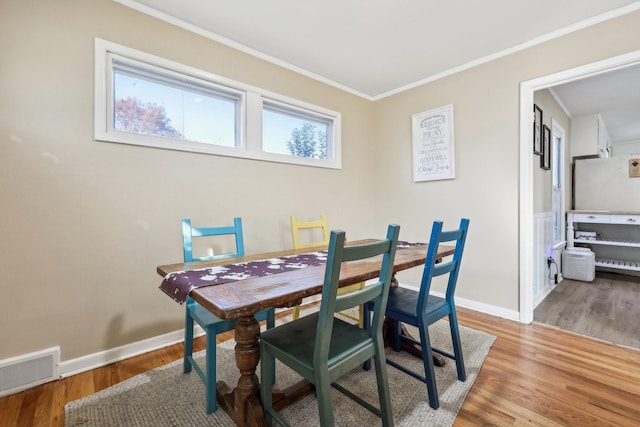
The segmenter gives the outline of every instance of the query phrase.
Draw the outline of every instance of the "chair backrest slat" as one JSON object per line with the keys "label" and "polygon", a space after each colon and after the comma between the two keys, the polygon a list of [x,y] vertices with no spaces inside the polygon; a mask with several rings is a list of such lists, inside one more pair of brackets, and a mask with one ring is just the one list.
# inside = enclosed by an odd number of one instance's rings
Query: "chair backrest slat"
{"label": "chair backrest slat", "polygon": [[[316,246],[327,246],[329,243],[329,230],[326,215],[322,213],[319,220],[303,221],[299,221],[295,215],[290,215],[291,222],[293,242],[295,249],[308,248]],[[312,230],[314,229],[319,229],[322,233],[322,240],[318,240],[305,243],[302,242],[300,236],[300,230]]]}
{"label": "chair backrest slat", "polygon": [[[182,219],[183,249],[184,261],[189,262],[216,259],[244,256],[245,252],[243,235],[242,222],[241,218],[235,217],[233,226],[207,227],[192,227],[190,219]],[[235,251],[207,256],[193,257],[193,238],[198,237],[220,236],[231,235],[235,237]]]}
{"label": "chair backrest slat", "polygon": [[350,308],[361,305],[375,298],[381,291],[379,288],[383,286],[382,282],[379,281],[372,284],[370,284],[361,290],[356,290],[336,297],[336,312],[343,311]]}
{"label": "chair backrest slat", "polygon": [[[399,225],[389,225],[385,240],[365,244],[345,246],[345,232],[340,230],[331,231],[320,311],[318,319],[315,349],[316,359],[313,364],[326,364],[331,340],[334,313],[354,307],[368,301],[374,300],[374,312],[371,326],[368,330],[370,334],[381,334],[375,339],[381,339],[383,318],[389,292],[399,232]],[[380,264],[380,274],[377,282],[364,288],[338,297],[337,293],[339,285],[341,267],[343,262],[370,258],[381,255]]]}
{"label": "chair backrest slat", "polygon": [[[448,301],[452,300],[454,295],[469,225],[469,219],[463,218],[458,229],[443,231],[443,225],[442,221],[434,221],[427,253],[419,294],[417,307],[418,313],[425,310],[433,277],[449,274],[445,296]],[[437,249],[440,244],[447,244],[455,242],[455,248],[454,253],[451,258],[441,259],[437,259]]]}

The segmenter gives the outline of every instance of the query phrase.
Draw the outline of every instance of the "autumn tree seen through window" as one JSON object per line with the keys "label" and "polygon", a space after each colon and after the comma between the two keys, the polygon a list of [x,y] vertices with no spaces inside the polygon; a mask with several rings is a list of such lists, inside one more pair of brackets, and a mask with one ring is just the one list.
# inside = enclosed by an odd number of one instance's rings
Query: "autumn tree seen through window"
{"label": "autumn tree seen through window", "polygon": [[139,134],[161,136],[182,139],[183,135],[171,126],[171,119],[167,118],[165,108],[154,103],[148,103],[144,104],[136,98],[129,97],[125,99],[116,100],[114,111],[115,115],[114,120],[114,128],[117,130]]}

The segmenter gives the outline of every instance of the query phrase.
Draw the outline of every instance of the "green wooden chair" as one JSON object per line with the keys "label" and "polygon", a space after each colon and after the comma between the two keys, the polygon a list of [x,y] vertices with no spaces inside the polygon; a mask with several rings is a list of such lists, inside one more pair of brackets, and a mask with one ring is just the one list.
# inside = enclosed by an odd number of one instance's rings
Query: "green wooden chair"
{"label": "green wooden chair", "polygon": [[[334,426],[333,407],[331,397],[331,385],[381,418],[384,426],[393,426],[391,403],[386,368],[382,326],[390,285],[400,226],[389,225],[386,239],[366,244],[344,246],[346,232],[339,230],[331,232],[321,303],[319,312],[294,320],[261,333],[260,338],[261,362],[261,398],[268,426],[275,420],[281,425],[287,425],[286,421],[272,408],[272,381],[274,357],[280,360],[315,385],[321,426]],[[340,272],[343,263],[381,255],[381,273],[377,282],[362,289],[338,296]],[[380,408],[376,408],[334,381],[374,357]],[[374,306],[371,328],[364,329],[335,317],[336,312],[361,305],[371,300]]]}

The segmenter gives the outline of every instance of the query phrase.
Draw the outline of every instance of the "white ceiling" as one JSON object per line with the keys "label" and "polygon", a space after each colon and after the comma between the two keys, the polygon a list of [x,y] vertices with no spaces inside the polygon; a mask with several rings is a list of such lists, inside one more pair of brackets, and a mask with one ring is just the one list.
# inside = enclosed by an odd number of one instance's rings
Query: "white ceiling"
{"label": "white ceiling", "polygon": [[553,92],[572,116],[576,115],[600,113],[613,142],[640,141],[640,65],[637,65],[553,87]]}
{"label": "white ceiling", "polygon": [[[169,22],[368,99],[375,100],[599,22],[640,9],[640,0],[486,0],[482,1],[450,0],[251,0],[114,0],[120,3]],[[577,96],[586,94],[586,83],[575,82],[556,92],[571,114],[577,114],[590,102]],[[610,133],[617,135],[617,125],[603,114]],[[615,98],[611,89],[601,88],[610,101]],[[617,83],[619,79],[602,77],[600,83]]]}

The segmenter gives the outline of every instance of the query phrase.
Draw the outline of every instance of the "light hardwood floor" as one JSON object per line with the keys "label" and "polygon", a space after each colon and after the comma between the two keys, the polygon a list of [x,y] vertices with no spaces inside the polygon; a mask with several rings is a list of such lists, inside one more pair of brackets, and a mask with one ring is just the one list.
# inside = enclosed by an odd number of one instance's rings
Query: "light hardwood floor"
{"label": "light hardwood floor", "polygon": [[[525,325],[468,310],[459,309],[459,324],[490,333],[497,337],[473,386],[466,398],[453,426],[585,426],[640,426],[640,351],[599,341],[539,324]],[[91,394],[138,374],[182,357],[182,345],[178,344],[91,371],[53,382],[0,399],[0,426],[64,426],[64,404]],[[201,339],[196,350],[204,348]],[[407,376],[407,381],[415,380]]]}
{"label": "light hardwood floor", "polygon": [[585,282],[566,279],[559,283],[556,287],[534,311],[534,321],[614,343],[640,349],[640,277],[604,272],[597,272],[594,282]]}

